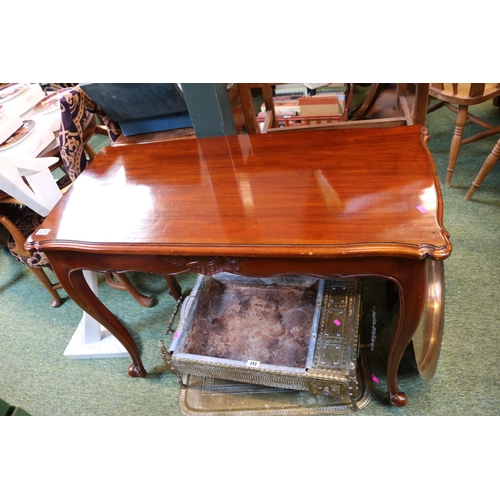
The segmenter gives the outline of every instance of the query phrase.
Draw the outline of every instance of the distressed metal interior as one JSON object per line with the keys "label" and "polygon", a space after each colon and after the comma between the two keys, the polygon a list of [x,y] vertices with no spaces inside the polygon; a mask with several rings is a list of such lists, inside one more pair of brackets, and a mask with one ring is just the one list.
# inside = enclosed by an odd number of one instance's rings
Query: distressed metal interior
{"label": "distressed metal interior", "polygon": [[184,353],[241,361],[256,360],[264,364],[298,367],[305,367],[311,336],[311,331],[318,288],[318,279],[305,286],[292,283],[275,283],[263,286],[261,282],[221,280],[212,278],[207,280],[190,333],[183,347]]}

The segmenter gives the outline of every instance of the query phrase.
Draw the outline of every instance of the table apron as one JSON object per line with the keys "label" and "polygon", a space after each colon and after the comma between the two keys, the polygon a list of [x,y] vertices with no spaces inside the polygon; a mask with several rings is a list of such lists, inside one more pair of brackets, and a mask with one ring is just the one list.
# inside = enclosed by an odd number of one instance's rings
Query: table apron
{"label": "table apron", "polygon": [[86,270],[98,272],[112,272],[116,273],[135,272],[164,275],[175,275],[187,272],[193,272],[209,276],[221,272],[227,272],[250,277],[257,277],[287,275],[306,275],[321,278],[357,276],[371,276],[397,280],[400,273],[406,273],[408,267],[423,265],[424,260],[409,259],[400,257],[363,257],[329,258],[279,257],[195,256],[183,255],[169,256],[130,254],[126,255],[106,254],[96,254],[84,252],[44,250],[56,273],[56,268],[62,268],[65,273],[74,270]]}

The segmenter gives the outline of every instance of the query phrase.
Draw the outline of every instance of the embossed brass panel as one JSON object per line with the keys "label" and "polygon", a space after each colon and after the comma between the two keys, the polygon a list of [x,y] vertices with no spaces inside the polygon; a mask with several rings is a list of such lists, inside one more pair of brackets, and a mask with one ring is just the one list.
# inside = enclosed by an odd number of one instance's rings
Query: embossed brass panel
{"label": "embossed brass panel", "polygon": [[163,359],[168,367],[180,380],[187,374],[202,377],[211,377],[250,384],[303,391],[322,396],[347,397],[355,410],[359,393],[357,368],[361,301],[361,281],[356,279],[330,280],[302,277],[284,277],[263,279],[249,278],[222,273],[211,277],[200,276],[190,296],[186,299],[181,312],[181,319],[169,349],[162,346]]}

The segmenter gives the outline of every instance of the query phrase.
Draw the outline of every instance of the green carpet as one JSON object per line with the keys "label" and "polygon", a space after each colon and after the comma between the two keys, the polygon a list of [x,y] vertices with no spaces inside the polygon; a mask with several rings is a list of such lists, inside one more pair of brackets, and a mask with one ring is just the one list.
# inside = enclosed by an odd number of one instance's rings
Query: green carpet
{"label": "green carpet", "polygon": [[[102,283],[99,293],[102,300],[130,329],[141,351],[144,364],[149,374],[147,379],[132,379],[127,374],[129,358],[94,360],[69,360],[62,355],[82,316],[81,310],[68,298],[58,310],[49,307],[49,296],[28,269],[17,262],[4,249],[0,249],[0,398],[35,416],[75,416],[96,415],[151,416],[180,415],[178,403],[178,383],[163,364],[158,346],[158,340],[170,341],[163,332],[175,302],[168,294],[166,282],[162,277],[137,274],[131,276],[134,283],[143,291],[156,297],[159,303],[149,310],[140,306],[126,293],[114,290]],[[390,416],[395,415],[500,415],[500,383],[496,377],[500,360],[500,351],[497,347],[497,331],[500,315],[497,305],[500,289],[499,215],[500,211],[500,164],[489,176],[470,202],[462,200],[470,183],[497,140],[498,136],[462,147],[451,188],[443,189],[445,226],[451,235],[453,253],[446,263],[446,306],[444,340],[436,374],[430,382],[423,383],[409,362],[403,362],[399,376],[399,388],[408,394],[409,402],[406,408],[391,407],[388,403],[384,373],[386,346],[396,319],[397,308],[386,314],[382,280],[367,280],[364,311],[376,306],[379,317],[376,350],[368,355],[371,370],[381,382],[374,384],[372,400],[358,415]],[[455,115],[446,108],[428,115],[429,147],[434,156],[440,180],[443,185]],[[499,111],[490,104],[476,106],[479,115],[500,125]],[[189,289],[195,280],[195,275],[180,276],[182,289]],[[102,146],[102,137],[96,137],[94,147]]]}

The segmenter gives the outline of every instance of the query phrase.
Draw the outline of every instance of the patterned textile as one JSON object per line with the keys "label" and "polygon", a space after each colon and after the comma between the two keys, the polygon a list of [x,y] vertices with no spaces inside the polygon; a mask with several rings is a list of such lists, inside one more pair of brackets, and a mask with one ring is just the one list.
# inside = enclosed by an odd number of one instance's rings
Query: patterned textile
{"label": "patterned textile", "polygon": [[[5,215],[19,230],[26,238],[44,221],[44,217],[38,214],[26,206],[11,204],[0,204],[0,215]],[[25,257],[14,252],[15,242],[9,233],[7,241],[7,246],[11,254],[22,263],[31,267],[50,267],[49,261],[43,252],[35,251],[31,257]]]}
{"label": "patterned textile", "polygon": [[109,117],[77,86],[64,94],[60,101],[61,113],[61,122],[59,138],[59,143],[61,158],[72,183],[86,167],[88,163],[84,150],[83,135],[85,122],[88,113],[93,113],[100,117],[105,126],[108,128],[108,136],[111,144],[114,144],[117,139],[122,133],[120,127],[109,119]]}
{"label": "patterned textile", "polygon": [[[83,138],[84,128],[89,112],[98,115],[108,130],[108,137],[112,145],[122,133],[120,127],[110,120],[104,112],[77,86],[68,90],[60,100],[61,112],[61,122],[59,138],[60,156],[72,183],[89,164],[85,154]],[[44,218],[26,206],[11,204],[0,204],[0,215],[6,215],[26,238],[36,230],[38,226],[42,224]],[[22,263],[31,267],[50,267],[50,263],[44,253],[35,251],[31,257],[25,257],[14,252],[15,242],[9,232],[7,238],[7,246],[11,254]]]}

